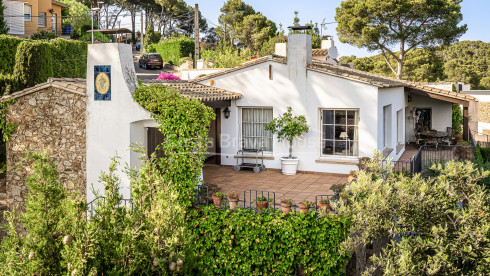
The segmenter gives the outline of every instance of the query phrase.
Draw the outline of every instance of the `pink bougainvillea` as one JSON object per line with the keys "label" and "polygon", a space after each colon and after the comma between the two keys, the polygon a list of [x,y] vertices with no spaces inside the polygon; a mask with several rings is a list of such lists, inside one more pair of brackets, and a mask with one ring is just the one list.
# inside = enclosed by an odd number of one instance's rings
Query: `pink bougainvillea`
{"label": "pink bougainvillea", "polygon": [[168,74],[162,71],[157,78],[157,80],[180,80],[180,77],[173,75],[175,74],[169,73]]}

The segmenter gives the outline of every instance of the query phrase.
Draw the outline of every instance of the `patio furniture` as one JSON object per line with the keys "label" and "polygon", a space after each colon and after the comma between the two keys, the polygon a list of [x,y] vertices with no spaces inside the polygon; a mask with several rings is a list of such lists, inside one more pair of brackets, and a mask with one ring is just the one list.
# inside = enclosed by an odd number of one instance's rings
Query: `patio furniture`
{"label": "patio furniture", "polygon": [[441,140],[442,143],[447,143],[448,146],[454,143],[455,137],[454,133],[454,129],[451,127],[447,127],[446,136],[444,136]]}
{"label": "patio furniture", "polygon": [[[265,169],[265,165],[263,163],[264,156],[263,151],[262,149],[242,149],[237,152],[237,163],[234,167],[235,172],[236,171],[240,171],[241,168],[252,168],[254,173],[259,173],[260,171]],[[255,159],[255,163],[251,162],[245,162],[246,159]],[[261,163],[259,163],[259,159],[261,159]],[[241,163],[239,163],[240,158],[241,159]]]}

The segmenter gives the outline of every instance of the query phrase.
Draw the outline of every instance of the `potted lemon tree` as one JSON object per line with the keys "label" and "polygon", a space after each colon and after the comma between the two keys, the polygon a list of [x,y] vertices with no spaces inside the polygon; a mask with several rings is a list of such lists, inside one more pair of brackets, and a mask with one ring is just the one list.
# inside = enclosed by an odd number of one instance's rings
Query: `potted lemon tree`
{"label": "potted lemon tree", "polygon": [[309,128],[306,121],[306,117],[304,115],[296,116],[292,115],[292,108],[288,107],[286,112],[278,117],[273,119],[269,124],[265,125],[265,129],[269,131],[274,134],[277,134],[278,141],[280,142],[284,140],[289,142],[289,157],[282,157],[281,160],[282,173],[286,175],[295,175],[299,161],[298,157],[294,157],[292,154],[292,147],[294,138],[296,138],[308,132]]}

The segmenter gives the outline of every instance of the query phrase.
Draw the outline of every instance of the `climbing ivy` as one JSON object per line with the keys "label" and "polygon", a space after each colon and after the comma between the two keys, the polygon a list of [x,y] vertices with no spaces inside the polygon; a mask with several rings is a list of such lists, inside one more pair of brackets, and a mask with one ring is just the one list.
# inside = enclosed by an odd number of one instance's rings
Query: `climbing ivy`
{"label": "climbing ivy", "polygon": [[15,123],[9,124],[7,121],[6,115],[7,111],[7,107],[9,104],[13,104],[15,101],[15,99],[11,99],[7,101],[0,102],[0,130],[2,134],[2,142],[6,142],[10,141],[11,136],[15,130],[17,126],[17,124]]}
{"label": "climbing ivy", "polygon": [[151,85],[149,86],[140,86],[133,95],[134,100],[150,112],[152,116],[158,124],[158,128],[165,138],[163,143],[156,148],[163,153],[164,157],[159,159],[158,164],[163,173],[166,182],[175,185],[180,195],[180,199],[186,206],[190,206],[193,200],[193,191],[199,180],[204,159],[204,154],[207,150],[208,132],[208,127],[215,116],[212,108],[208,107],[197,100],[191,100],[182,96],[173,89],[165,86],[157,85]]}

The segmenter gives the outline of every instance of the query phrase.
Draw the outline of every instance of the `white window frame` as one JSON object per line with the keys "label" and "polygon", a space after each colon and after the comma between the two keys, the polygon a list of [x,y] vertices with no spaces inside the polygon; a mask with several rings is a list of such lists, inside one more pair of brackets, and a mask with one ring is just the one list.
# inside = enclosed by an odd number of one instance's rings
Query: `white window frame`
{"label": "white window frame", "polygon": [[[47,17],[47,16],[45,12],[39,12],[38,15],[38,27],[46,27],[47,25],[47,21],[46,23]],[[45,24],[42,24],[43,23]]]}
{"label": "white window frame", "polygon": [[[30,5],[24,5],[24,21],[30,21],[28,22],[32,21],[32,6]],[[30,13],[26,13],[26,8],[28,8],[29,12]],[[26,18],[26,15],[28,15],[28,18]]]}
{"label": "white window frame", "polygon": [[[322,108],[319,110],[320,144],[320,158],[337,159],[356,159],[360,156],[359,154],[360,150],[359,149],[360,145],[359,143],[360,109],[358,108]],[[351,125],[346,123],[345,127],[352,127],[357,128],[357,140],[352,140],[354,146],[357,142],[357,151],[352,155],[347,155],[325,154],[323,153],[324,145],[324,141],[329,140],[333,141],[334,148],[337,140],[335,137],[335,126],[338,126],[335,123],[335,114],[334,116],[334,120],[333,124],[323,124],[323,111],[345,111],[343,112],[351,111],[355,111],[357,116],[356,121],[357,124]],[[334,135],[333,139],[328,139],[324,138],[324,126],[331,125],[334,127],[333,132],[334,130]]]}
{"label": "white window frame", "polygon": [[[240,117],[239,126],[240,130],[239,143],[239,148],[243,150],[244,139],[243,132],[243,122],[244,124],[243,118],[244,118],[243,114],[243,110],[246,109],[256,109],[267,110],[271,110],[273,115],[273,109],[272,107],[264,106],[242,106],[244,107],[239,107],[240,113]],[[274,144],[273,136],[271,133],[271,147],[273,147],[269,150],[264,149],[264,154],[272,154],[274,148],[273,144]],[[258,123],[265,124],[268,122],[250,122],[253,123]]]}
{"label": "white window frame", "polygon": [[398,110],[396,114],[397,126],[396,124],[397,130],[397,146],[396,144],[397,149],[397,153],[403,148],[404,142],[404,136],[405,138],[404,131],[405,127],[404,126],[404,108]]}
{"label": "white window frame", "polygon": [[384,106],[383,107],[383,148],[386,149],[393,149],[392,133],[393,129],[393,125],[392,120],[393,122],[392,115],[392,106],[391,104]]}

